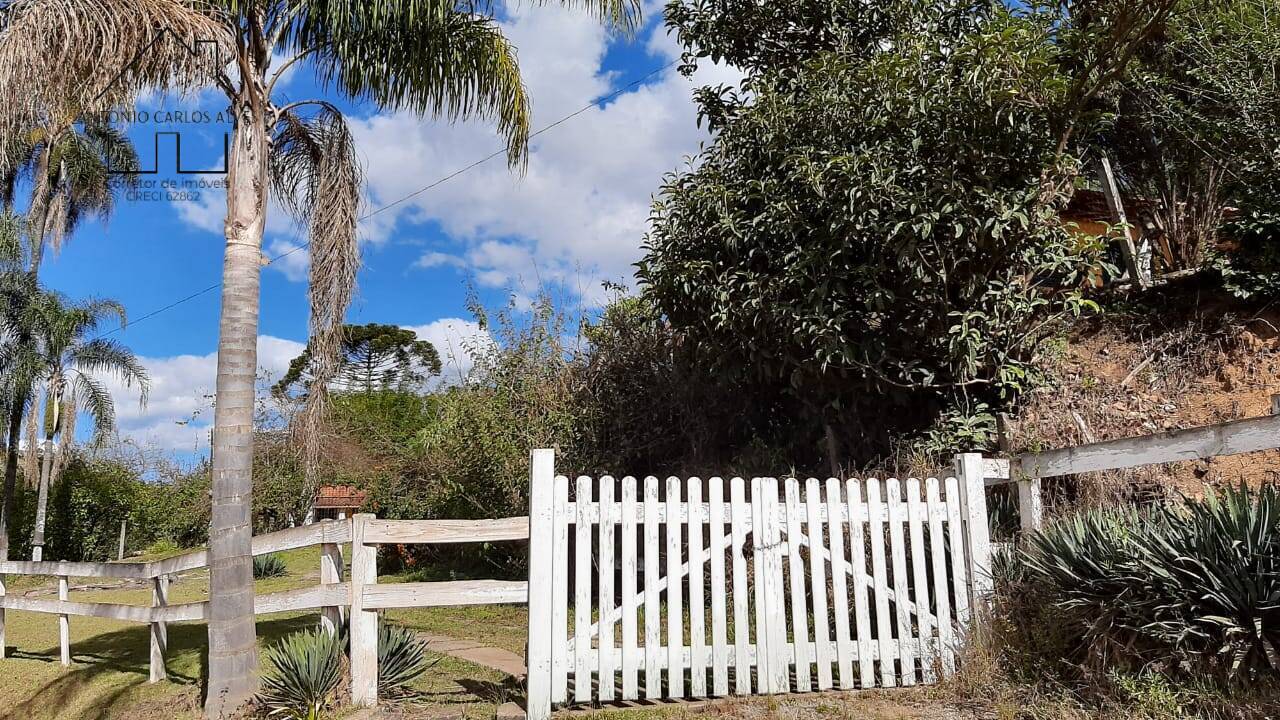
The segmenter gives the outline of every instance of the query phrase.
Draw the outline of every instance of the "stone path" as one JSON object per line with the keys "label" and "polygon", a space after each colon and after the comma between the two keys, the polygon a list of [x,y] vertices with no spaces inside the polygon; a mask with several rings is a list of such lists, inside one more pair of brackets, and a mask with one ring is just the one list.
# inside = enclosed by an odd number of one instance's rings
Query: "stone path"
{"label": "stone path", "polygon": [[446,636],[420,632],[419,636],[428,642],[430,651],[448,655],[499,671],[519,680],[524,678],[526,674],[524,658],[504,649],[487,646],[477,641],[461,640]]}

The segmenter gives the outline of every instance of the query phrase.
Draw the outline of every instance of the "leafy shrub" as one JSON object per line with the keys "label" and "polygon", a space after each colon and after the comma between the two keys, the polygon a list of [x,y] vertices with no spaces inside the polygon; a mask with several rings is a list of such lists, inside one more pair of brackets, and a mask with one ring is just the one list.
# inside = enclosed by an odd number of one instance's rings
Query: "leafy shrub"
{"label": "leafy shrub", "polygon": [[380,622],[378,630],[378,689],[380,697],[393,697],[402,696],[408,692],[407,686],[426,672],[435,662],[427,658],[427,642],[419,638],[415,632],[402,626]]}
{"label": "leafy shrub", "polygon": [[277,554],[268,554],[253,557],[253,575],[255,579],[260,579],[285,576],[287,573],[286,565],[283,559]]}
{"label": "leafy shrub", "polygon": [[145,548],[144,554],[150,556],[156,555],[160,556],[173,554],[181,550],[173,540],[166,538],[162,538],[152,543]]}
{"label": "leafy shrub", "polygon": [[259,698],[270,716],[299,720],[317,720],[322,710],[332,703],[342,678],[342,641],[340,637],[318,629],[291,634],[265,651],[271,667],[263,676]]}
{"label": "leafy shrub", "polygon": [[1255,492],[1243,487],[1143,514],[1133,510],[1087,512],[1061,521],[1030,537],[1006,575],[1040,602],[1054,606],[1069,629],[1067,636],[1080,660],[1095,669],[1155,669],[1168,674],[1208,678],[1224,686],[1242,686],[1280,673],[1280,490],[1269,485]]}

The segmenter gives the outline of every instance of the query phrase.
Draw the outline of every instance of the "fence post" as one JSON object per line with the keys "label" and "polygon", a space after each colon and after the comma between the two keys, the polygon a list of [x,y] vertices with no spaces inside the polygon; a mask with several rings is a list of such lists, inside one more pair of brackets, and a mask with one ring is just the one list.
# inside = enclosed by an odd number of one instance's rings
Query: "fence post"
{"label": "fence post", "polygon": [[527,683],[526,720],[548,720],[551,715],[552,650],[564,652],[565,648],[552,649],[553,579],[553,541],[554,451],[549,449],[536,449],[531,452],[530,504],[529,515],[528,607],[528,643],[526,651]]}
{"label": "fence post", "polygon": [[[335,584],[342,582],[343,560],[340,545],[335,543],[326,543],[321,545],[320,568],[320,584]],[[327,606],[321,609],[321,622],[323,628],[332,635],[340,631],[343,620],[343,606]],[[349,519],[341,522],[352,523]]]}
{"label": "fence post", "polygon": [[[65,614],[60,614],[59,619],[59,627],[61,658],[61,664],[68,667],[71,663],[71,659],[69,645],[69,615]],[[59,595],[59,600],[65,602],[69,601],[69,581],[67,576],[63,575],[58,577]]]}
{"label": "fence post", "polygon": [[992,590],[990,542],[987,508],[985,497],[985,481],[982,455],[978,453],[963,453],[954,458],[956,475],[961,496],[962,518],[966,549],[966,568],[970,586],[970,606],[975,612],[987,602]]}
{"label": "fence post", "polygon": [[1042,525],[1042,482],[1040,478],[1026,478],[1017,480],[1017,488],[1020,522],[1021,529],[1024,533],[1039,530]]}
{"label": "fence post", "polygon": [[376,610],[364,610],[364,586],[377,584],[377,546],[365,544],[366,524],[375,517],[370,514],[355,514],[352,519],[352,562],[350,588],[351,592],[351,614],[349,627],[351,652],[352,704],[358,707],[376,707],[378,678],[377,656],[378,616]]}
{"label": "fence post", "polygon": [[[5,616],[5,608],[0,606],[0,659],[4,659],[6,655]],[[0,573],[0,601],[2,601],[6,595],[5,576]]]}
{"label": "fence post", "polygon": [[[153,620],[150,624],[150,653],[149,682],[154,683],[166,678],[165,655],[167,648],[167,624],[163,621]],[[167,606],[169,579],[167,575],[160,575],[153,578],[153,592],[152,605],[153,609],[163,608]]]}

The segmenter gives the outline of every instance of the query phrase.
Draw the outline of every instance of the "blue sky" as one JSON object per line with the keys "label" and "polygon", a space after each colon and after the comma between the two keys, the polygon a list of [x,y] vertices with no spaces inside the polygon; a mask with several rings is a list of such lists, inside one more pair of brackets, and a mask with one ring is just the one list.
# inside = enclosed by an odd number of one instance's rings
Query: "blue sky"
{"label": "blue sky", "polygon": [[[734,70],[707,65],[690,82],[671,67],[533,140],[526,175],[513,175],[500,157],[360,224],[363,266],[348,322],[385,322],[415,328],[463,368],[470,363],[464,348],[481,335],[464,309],[469,287],[487,304],[500,305],[512,294],[520,301],[545,286],[588,309],[601,302],[603,280],[628,283],[643,237],[650,198],[665,173],[680,166],[706,137],[697,127],[691,92],[695,85],[736,81]],[[42,270],[45,283],[73,297],[106,296],[123,302],[135,322],[115,336],[144,358],[154,383],[149,404],[140,409],[135,391],[115,387],[122,436],[185,456],[206,452],[220,296],[217,289],[146,319],[140,318],[220,281],[224,194],[205,188],[198,199],[176,201],[121,198],[110,223],[88,222]],[[504,28],[516,47],[533,104],[535,128],[543,127],[675,60],[679,50],[662,25],[660,2],[646,2],[646,26],[631,39],[610,34],[595,22],[556,7],[513,6],[502,15]],[[501,140],[487,123],[450,123],[345,104],[367,172],[367,212],[393,202],[501,148]],[[305,249],[263,269],[260,366],[277,377],[306,341]],[[167,125],[150,122],[130,126],[144,168],[158,161],[161,181],[175,179],[173,140],[164,140],[157,158],[151,143],[157,129],[182,132],[184,167],[220,167],[224,124]],[[270,258],[298,247],[302,236],[279,208],[272,207],[263,251]],[[194,98],[147,98],[137,109],[216,113],[226,107],[223,96],[210,92]],[[301,63],[276,92],[281,100],[323,97]]]}

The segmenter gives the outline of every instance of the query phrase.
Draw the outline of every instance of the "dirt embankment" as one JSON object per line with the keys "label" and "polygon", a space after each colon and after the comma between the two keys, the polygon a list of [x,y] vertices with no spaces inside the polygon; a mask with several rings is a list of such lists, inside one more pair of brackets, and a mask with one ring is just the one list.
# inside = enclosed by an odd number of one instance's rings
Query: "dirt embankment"
{"label": "dirt embankment", "polygon": [[[1280,308],[1252,307],[1220,297],[1161,301],[1132,311],[1107,314],[1106,319],[1083,322],[1062,342],[1046,346],[1040,363],[1052,380],[1025,401],[1012,426],[1013,448],[1020,451],[1065,447],[1091,442],[1200,426],[1272,413],[1272,396],[1280,393]],[[1178,493],[1199,496],[1209,487],[1244,482],[1252,486],[1280,480],[1280,450],[1109,473],[1094,473],[1070,493],[1087,499],[1091,493],[1137,497]]]}

